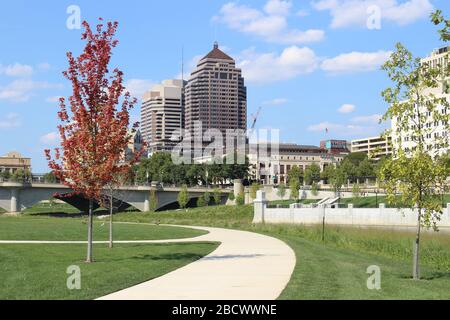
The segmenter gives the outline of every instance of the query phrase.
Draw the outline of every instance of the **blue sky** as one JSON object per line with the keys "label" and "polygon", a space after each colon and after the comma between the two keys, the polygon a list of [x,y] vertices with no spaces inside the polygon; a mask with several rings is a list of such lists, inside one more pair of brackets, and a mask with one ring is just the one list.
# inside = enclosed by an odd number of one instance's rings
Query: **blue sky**
{"label": "blue sky", "polygon": [[[1,3],[0,14],[0,154],[15,150],[32,158],[33,172],[48,172],[43,150],[57,145],[57,97],[70,95],[70,86],[60,73],[67,67],[66,52],[70,50],[78,54],[83,46],[80,40],[81,30],[67,28],[67,7],[77,5],[81,11],[81,19],[95,24],[98,17],[119,22],[118,38],[120,43],[114,52],[113,64],[124,71],[128,89],[138,97],[154,83],[180,75],[181,48],[184,47],[185,65],[187,70],[191,69],[196,60],[211,49],[214,40],[219,41],[222,49],[234,57],[242,68],[248,89],[248,102],[249,116],[263,106],[256,128],[278,128],[281,141],[318,145],[321,139],[341,138],[350,139],[378,134],[382,129],[377,123],[378,116],[387,108],[379,93],[389,84],[386,75],[378,69],[397,41],[403,42],[416,56],[426,56],[434,48],[441,46],[435,27],[429,22],[428,16],[431,8],[440,8],[449,16],[450,5],[448,0],[326,0],[307,1],[269,0],[224,1],[220,0],[110,1],[24,1],[18,0]],[[136,105],[133,117],[138,118],[140,105]]]}

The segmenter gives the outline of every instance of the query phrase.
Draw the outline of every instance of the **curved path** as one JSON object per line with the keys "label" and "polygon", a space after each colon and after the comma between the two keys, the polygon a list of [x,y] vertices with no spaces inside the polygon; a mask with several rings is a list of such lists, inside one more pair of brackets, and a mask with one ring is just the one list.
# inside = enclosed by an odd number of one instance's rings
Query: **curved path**
{"label": "curved path", "polygon": [[[291,248],[280,240],[267,236],[250,232],[208,227],[176,226],[209,231],[208,234],[193,238],[185,239],[125,241],[115,241],[115,243],[158,243],[181,242],[220,242],[219,247],[209,255],[167,274],[162,276],[99,298],[103,300],[258,300],[272,300],[278,297],[289,281],[296,262],[295,254]],[[0,243],[86,243],[82,241],[0,241]],[[98,243],[106,243],[106,241],[99,241]]]}

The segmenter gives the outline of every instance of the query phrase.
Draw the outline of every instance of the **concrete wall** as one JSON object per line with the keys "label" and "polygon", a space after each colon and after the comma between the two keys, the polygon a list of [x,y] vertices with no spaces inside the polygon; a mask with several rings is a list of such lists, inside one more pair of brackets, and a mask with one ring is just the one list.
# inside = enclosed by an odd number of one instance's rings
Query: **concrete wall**
{"label": "concrete wall", "polygon": [[[265,199],[263,192],[259,191],[257,198],[254,202],[254,223],[261,223],[314,224],[322,224],[324,214],[325,216],[325,223],[335,225],[362,226],[373,226],[392,227],[396,226],[405,227],[412,227],[417,226],[417,211],[408,209],[385,208],[385,204],[380,204],[379,208],[355,208],[351,205],[347,208],[331,208],[320,206],[316,208],[304,207],[300,207],[296,204],[292,204],[289,208],[267,208],[267,199]],[[437,226],[446,228],[450,227],[450,204],[447,204],[447,209],[446,207]]]}
{"label": "concrete wall", "polygon": [[[311,190],[302,190],[302,188],[299,192],[300,199],[313,199],[318,200],[326,198],[335,198],[336,196],[334,191],[324,190],[320,190],[316,196],[312,195]],[[288,200],[290,199],[290,190],[286,188],[286,193],[283,198],[279,197],[277,193],[278,189],[271,186],[264,186],[261,190],[265,192],[265,198],[267,201]],[[340,194],[340,198],[349,198],[353,197],[352,192],[346,192],[342,191]],[[246,203],[249,204],[253,203],[253,199],[250,197],[246,198]],[[375,196],[375,193],[369,193],[368,196]],[[379,196],[383,195],[383,193],[378,193]]]}

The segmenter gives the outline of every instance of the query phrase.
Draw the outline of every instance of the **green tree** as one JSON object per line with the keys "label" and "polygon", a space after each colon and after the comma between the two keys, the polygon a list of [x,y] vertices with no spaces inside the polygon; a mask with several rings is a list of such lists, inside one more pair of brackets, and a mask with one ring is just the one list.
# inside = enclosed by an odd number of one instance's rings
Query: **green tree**
{"label": "green tree", "polygon": [[158,200],[156,192],[156,190],[152,188],[150,191],[149,202],[150,212],[155,212],[157,210],[158,204]]}
{"label": "green tree", "polygon": [[450,20],[444,18],[441,10],[437,10],[431,14],[431,19],[434,24],[443,28],[437,31],[440,33],[441,40],[445,42],[450,41]]}
{"label": "green tree", "polygon": [[49,173],[44,174],[43,179],[45,183],[56,183],[57,179],[54,173],[53,172],[49,172]]}
{"label": "green tree", "polygon": [[352,189],[352,194],[354,198],[359,198],[361,194],[361,190],[360,185],[359,183],[354,183]]}
{"label": "green tree", "polygon": [[303,170],[301,169],[297,166],[294,166],[289,170],[288,175],[288,181],[295,180],[299,181],[297,182],[299,183],[303,181]]}
{"label": "green tree", "polygon": [[2,174],[0,175],[2,179],[3,178],[5,180],[9,180],[11,176],[10,172],[6,170],[0,173]]}
{"label": "green tree", "polygon": [[211,200],[211,196],[209,192],[207,191],[203,194],[203,198],[206,206],[208,206]]}
{"label": "green tree", "polygon": [[313,182],[311,188],[311,193],[315,198],[319,193],[319,186],[317,182]]}
{"label": "green tree", "polygon": [[[393,156],[385,161],[380,171],[380,180],[384,182],[388,203],[394,204],[400,199],[402,205],[418,212],[417,230],[414,243],[413,278],[420,279],[419,263],[420,259],[420,239],[421,227],[432,227],[436,229],[436,223],[443,211],[440,199],[445,190],[444,182],[447,176],[446,165],[436,155],[433,151],[434,146],[447,147],[447,140],[433,134],[434,126],[426,125],[431,117],[434,122],[439,122],[449,131],[449,113],[440,110],[448,110],[449,104],[445,96],[434,93],[441,90],[443,79],[450,77],[448,56],[444,60],[448,64],[434,66],[427,63],[421,63],[420,58],[415,58],[402,44],[398,43],[395,51],[390,58],[382,67],[393,83],[393,87],[385,89],[382,93],[383,98],[390,105],[382,119],[392,119],[396,124],[395,129],[392,133],[394,143],[393,150]],[[414,147],[409,149],[403,148],[401,137],[410,136]]]}
{"label": "green tree", "polygon": [[325,166],[321,174],[321,179],[324,180],[328,185],[330,182],[330,180],[333,175],[335,170],[336,170],[334,166],[332,165],[328,165],[326,166]]}
{"label": "green tree", "polygon": [[316,164],[312,164],[306,168],[304,174],[304,178],[306,185],[311,185],[314,183],[312,182],[316,182],[320,181],[320,175],[321,171],[319,166]]}
{"label": "green tree", "polygon": [[277,195],[281,198],[279,199],[283,199],[285,197],[286,193],[286,186],[283,182],[283,184],[280,184],[277,189]]}
{"label": "green tree", "polygon": [[259,191],[261,187],[261,185],[257,183],[252,183],[250,187],[250,195],[251,199],[256,199],[257,193],[258,189]]}
{"label": "green tree", "polygon": [[291,199],[298,201],[299,199],[299,193],[300,185],[299,180],[294,178],[295,179],[291,179],[289,183],[290,191],[291,192],[290,195]]}
{"label": "green tree", "polygon": [[228,196],[228,198],[230,201],[234,201],[235,199],[235,197],[234,192],[230,192]]}
{"label": "green tree", "polygon": [[336,194],[339,195],[341,191],[342,187],[346,182],[348,178],[347,174],[341,166],[334,170],[332,175],[329,180]]}
{"label": "green tree", "polygon": [[189,196],[188,189],[186,185],[183,185],[177,197],[177,201],[180,207],[180,208],[185,209],[189,201]]}
{"label": "green tree", "polygon": [[29,181],[31,178],[31,172],[27,169],[18,168],[13,174],[12,174],[10,179],[15,182],[22,182]]}
{"label": "green tree", "polygon": [[375,166],[373,162],[372,162],[367,158],[364,159],[364,160],[359,163],[357,170],[357,175],[360,177],[371,177],[375,176]]}
{"label": "green tree", "polygon": [[213,192],[213,196],[214,202],[216,205],[220,205],[221,203],[221,190],[219,188],[215,188]]}

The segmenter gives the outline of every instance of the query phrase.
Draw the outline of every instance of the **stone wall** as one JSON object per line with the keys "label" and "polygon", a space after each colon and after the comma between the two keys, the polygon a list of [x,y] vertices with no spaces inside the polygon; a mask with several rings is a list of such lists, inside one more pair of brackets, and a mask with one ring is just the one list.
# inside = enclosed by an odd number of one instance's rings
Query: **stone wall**
{"label": "stone wall", "polygon": [[[254,202],[254,223],[270,223],[305,224],[309,225],[318,224],[322,224],[324,216],[327,224],[336,225],[359,226],[406,227],[413,227],[417,226],[417,222],[418,214],[416,210],[406,209],[386,208],[384,204],[380,204],[378,208],[353,208],[353,205],[349,205],[348,208],[333,208],[321,206],[313,208],[311,207],[303,207],[298,204],[293,204],[288,208],[267,208],[267,200],[263,191],[258,191],[257,198]],[[450,227],[450,204],[447,205],[437,226],[448,228]]]}

